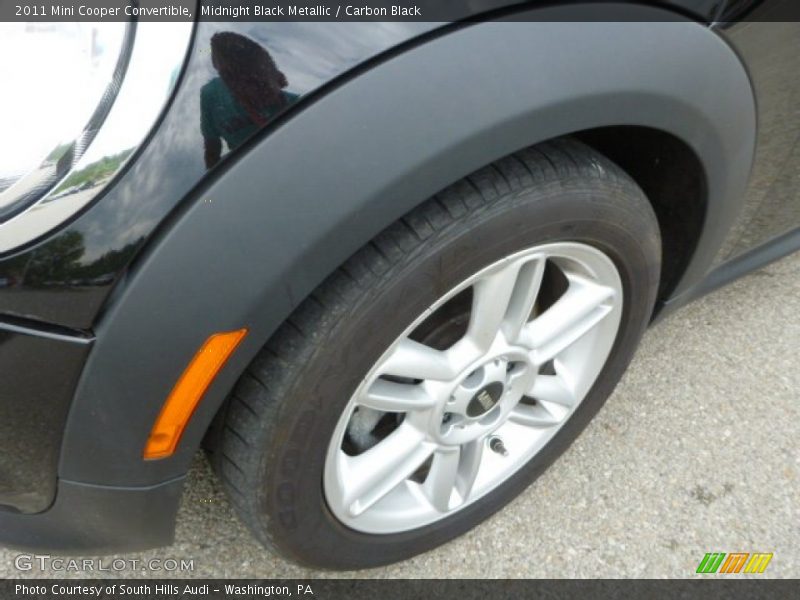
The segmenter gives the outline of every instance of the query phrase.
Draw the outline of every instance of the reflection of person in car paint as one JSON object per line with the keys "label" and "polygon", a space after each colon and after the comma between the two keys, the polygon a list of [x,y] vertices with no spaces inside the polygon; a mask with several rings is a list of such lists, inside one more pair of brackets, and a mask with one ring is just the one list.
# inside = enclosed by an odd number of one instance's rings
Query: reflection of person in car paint
{"label": "reflection of person in car paint", "polygon": [[265,48],[245,36],[231,32],[220,32],[211,37],[212,64],[220,75],[204,85],[201,91],[201,129],[204,140],[206,168],[210,168],[218,162],[222,153],[222,139],[227,145],[229,150],[236,148],[284,108],[297,99],[295,94],[284,91],[288,84],[286,77],[278,68]]}

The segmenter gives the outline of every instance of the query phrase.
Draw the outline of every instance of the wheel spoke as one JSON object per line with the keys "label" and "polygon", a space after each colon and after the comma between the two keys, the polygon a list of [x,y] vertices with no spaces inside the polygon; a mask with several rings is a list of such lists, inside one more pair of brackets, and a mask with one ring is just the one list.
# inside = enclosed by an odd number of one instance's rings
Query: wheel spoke
{"label": "wheel spoke", "polygon": [[504,320],[518,279],[521,263],[517,262],[505,266],[500,270],[484,277],[476,282],[473,286],[473,299],[467,335],[480,349],[485,350],[489,348],[496,337]]}
{"label": "wheel spoke", "polygon": [[394,489],[414,473],[435,450],[435,445],[424,441],[424,434],[409,425],[403,424],[386,438],[362,454],[352,457],[340,452],[341,474],[342,499],[345,509],[353,516],[358,516]]}
{"label": "wheel spoke", "polygon": [[436,402],[435,398],[427,394],[423,386],[415,384],[404,384],[378,379],[369,388],[359,400],[359,404],[376,410],[387,412],[406,412],[431,408]]}
{"label": "wheel spoke", "polygon": [[467,336],[474,341],[479,348],[485,349],[490,347],[501,326],[508,340],[515,340],[531,314],[541,283],[546,262],[545,257],[535,257],[510,263],[500,270],[477,281],[473,287],[473,302]]}
{"label": "wheel spoke", "polygon": [[461,453],[456,487],[462,500],[466,501],[471,493],[481,465],[485,444],[485,438],[481,438],[461,446]]}
{"label": "wheel spoke", "polygon": [[443,381],[449,380],[456,376],[458,371],[450,362],[446,353],[407,338],[403,338],[384,361],[380,369],[381,374],[418,379],[429,379]]}
{"label": "wheel spoke", "polygon": [[535,353],[535,360],[540,364],[552,359],[591,330],[611,312],[612,308],[609,302],[615,295],[614,289],[572,275],[569,287],[565,293],[556,303],[526,326],[522,336],[524,344],[532,348]]}
{"label": "wheel spoke", "polygon": [[[455,448],[440,448],[434,456],[430,471],[425,481],[424,488],[425,493],[434,508],[441,513],[450,510],[467,501],[472,490],[480,468],[485,444],[485,437]],[[453,497],[453,490],[457,491],[457,497]]]}
{"label": "wheel spoke", "polygon": [[535,380],[534,384],[528,394],[541,402],[552,403],[567,407],[573,406],[575,402],[575,396],[574,391],[569,381],[561,374],[555,375],[538,375]]}
{"label": "wheel spoke", "polygon": [[459,447],[440,449],[434,454],[430,470],[424,482],[424,490],[426,495],[435,509],[440,512],[445,512],[449,511],[452,494],[455,488],[459,467],[461,451]]}
{"label": "wheel spoke", "polygon": [[525,263],[520,270],[513,294],[510,300],[503,327],[507,339],[513,341],[517,340],[522,329],[529,320],[541,286],[546,263],[546,259],[542,257]]}
{"label": "wheel spoke", "polygon": [[[541,402],[534,405],[520,404],[509,414],[509,420],[517,424],[537,429],[543,429],[552,427],[559,424],[568,411],[561,406],[561,416],[556,415],[547,408]],[[550,408],[560,406],[552,404]]]}

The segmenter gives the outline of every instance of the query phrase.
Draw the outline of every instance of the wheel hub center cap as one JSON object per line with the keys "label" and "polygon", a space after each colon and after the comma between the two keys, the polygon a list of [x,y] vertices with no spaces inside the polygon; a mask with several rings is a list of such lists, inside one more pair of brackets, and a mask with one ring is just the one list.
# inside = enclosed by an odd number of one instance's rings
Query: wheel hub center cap
{"label": "wheel hub center cap", "polygon": [[506,348],[503,354],[485,358],[465,372],[454,387],[448,400],[433,413],[429,431],[433,440],[448,445],[459,445],[484,436],[501,424],[522,395],[523,389],[530,383],[530,379],[535,373],[523,353]]}
{"label": "wheel hub center cap", "polygon": [[478,417],[490,411],[498,402],[504,393],[505,387],[501,382],[495,381],[481,388],[472,398],[467,406],[466,413],[468,417]]}

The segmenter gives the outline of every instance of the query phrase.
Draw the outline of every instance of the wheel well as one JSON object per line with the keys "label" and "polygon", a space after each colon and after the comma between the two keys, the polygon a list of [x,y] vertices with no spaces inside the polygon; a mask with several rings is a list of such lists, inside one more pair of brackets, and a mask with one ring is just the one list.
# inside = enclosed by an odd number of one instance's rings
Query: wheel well
{"label": "wheel well", "polygon": [[[639,185],[654,208],[662,237],[662,268],[655,312],[659,310],[658,302],[667,298],[684,272],[694,252],[705,222],[707,203],[707,190],[705,170],[695,152],[682,140],[661,130],[635,126],[611,126],[580,131],[567,136],[580,140],[614,162]],[[202,442],[204,448],[213,454],[220,434],[225,404],[219,407],[216,417],[209,425]]]}
{"label": "wheel well", "polygon": [[658,296],[659,301],[666,299],[675,287],[693,255],[705,223],[707,204],[707,188],[704,168],[694,151],[682,140],[664,131],[639,126],[615,126],[587,130],[573,135],[609,158],[629,174],[643,190],[651,203],[657,216],[662,237],[662,268]]}

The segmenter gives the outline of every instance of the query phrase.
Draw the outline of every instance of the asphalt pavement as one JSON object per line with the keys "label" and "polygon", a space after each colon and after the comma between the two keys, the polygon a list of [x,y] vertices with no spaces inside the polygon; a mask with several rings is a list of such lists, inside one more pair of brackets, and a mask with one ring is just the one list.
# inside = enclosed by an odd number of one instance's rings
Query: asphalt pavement
{"label": "asphalt pavement", "polygon": [[[597,418],[571,448],[537,482],[507,508],[465,536],[421,556],[388,567],[355,573],[316,572],[299,568],[265,552],[240,525],[202,455],[194,462],[181,508],[175,545],[122,559],[193,559],[193,572],[153,573],[136,568],[94,575],[136,577],[173,576],[270,578],[275,577],[556,577],[691,577],[706,552],[772,552],[774,556],[763,576],[800,578],[800,254],[780,261],[686,307],[650,330],[624,379]],[[86,576],[92,574],[15,569],[17,551],[0,549],[0,577]]]}

